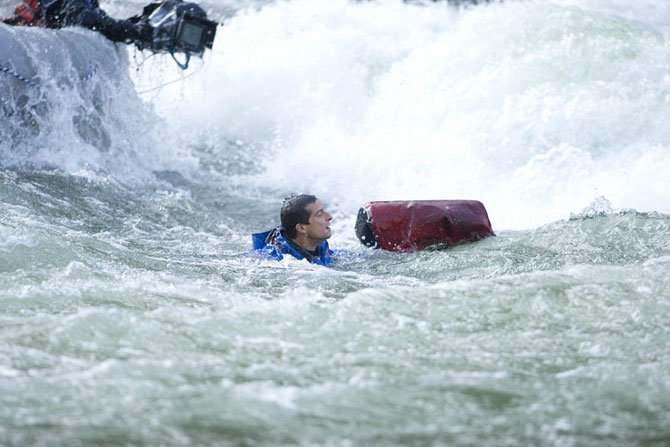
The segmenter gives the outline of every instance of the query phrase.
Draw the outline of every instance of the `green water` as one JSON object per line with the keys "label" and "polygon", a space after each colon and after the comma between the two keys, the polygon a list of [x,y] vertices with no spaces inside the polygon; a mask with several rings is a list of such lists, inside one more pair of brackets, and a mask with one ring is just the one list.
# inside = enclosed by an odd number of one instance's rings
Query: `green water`
{"label": "green water", "polygon": [[[670,445],[670,154],[670,7],[661,0],[575,0],[494,2],[458,9],[443,2],[312,0],[224,0],[202,4],[219,21],[214,49],[182,73],[167,55],[147,57],[83,29],[43,30],[0,26],[0,64],[37,80],[38,88],[0,72],[0,362],[0,446],[449,447],[455,446],[664,447]],[[450,249],[401,254],[365,249],[352,232],[358,208],[368,200],[479,199],[486,207],[497,237]],[[276,227],[283,197],[304,192],[316,194],[333,215],[331,247],[338,250],[332,270],[289,259],[277,262],[250,256],[251,234]],[[139,0],[124,0],[104,7],[119,18],[137,13]],[[81,82],[94,65],[98,75]],[[12,6],[0,0],[3,15]]]}
{"label": "green water", "polygon": [[292,261],[279,263],[248,257],[249,238],[230,228],[261,225],[273,215],[274,204],[255,203],[248,215],[228,213],[227,206],[240,196],[209,203],[207,188],[136,192],[103,183],[54,174],[4,170],[0,181],[2,236],[14,245],[3,247],[0,268],[0,439],[3,445],[411,445],[666,445],[670,439],[670,327],[670,217],[655,213],[590,212],[532,230],[499,232],[498,236],[468,246],[403,255],[365,249],[343,237],[344,253],[334,270]]}

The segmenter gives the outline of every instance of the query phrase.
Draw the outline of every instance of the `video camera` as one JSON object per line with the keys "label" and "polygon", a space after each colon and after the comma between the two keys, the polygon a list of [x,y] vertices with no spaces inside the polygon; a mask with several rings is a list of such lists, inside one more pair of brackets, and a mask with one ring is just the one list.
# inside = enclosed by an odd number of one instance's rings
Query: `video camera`
{"label": "video camera", "polygon": [[181,0],[166,0],[158,3],[153,3],[145,7],[141,16],[135,18],[134,22],[146,24],[152,28],[151,41],[136,43],[140,49],[148,49],[154,52],[168,52],[174,57],[174,52],[185,53],[186,61],[181,63],[175,59],[178,65],[183,69],[187,68],[191,54],[201,56],[206,48],[212,49],[217,27],[217,22],[207,19],[207,14],[199,5]]}

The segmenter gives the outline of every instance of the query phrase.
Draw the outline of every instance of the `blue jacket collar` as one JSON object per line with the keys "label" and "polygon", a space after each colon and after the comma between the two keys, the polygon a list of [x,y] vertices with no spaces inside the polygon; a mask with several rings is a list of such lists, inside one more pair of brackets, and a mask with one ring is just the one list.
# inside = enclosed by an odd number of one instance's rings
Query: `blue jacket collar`
{"label": "blue jacket collar", "polygon": [[312,256],[305,250],[285,238],[281,232],[281,226],[276,229],[252,235],[253,246],[255,250],[261,251],[266,253],[278,260],[282,259],[284,254],[289,254],[295,258],[300,260],[305,259],[312,263],[326,266],[331,264],[331,251],[328,244],[325,240],[320,243],[317,251],[319,256]]}

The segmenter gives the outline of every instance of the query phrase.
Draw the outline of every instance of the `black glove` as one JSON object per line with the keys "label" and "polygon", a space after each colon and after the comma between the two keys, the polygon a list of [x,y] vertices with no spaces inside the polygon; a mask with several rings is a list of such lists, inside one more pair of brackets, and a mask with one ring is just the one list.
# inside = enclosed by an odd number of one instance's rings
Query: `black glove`
{"label": "black glove", "polygon": [[154,28],[146,22],[142,21],[137,23],[133,25],[135,31],[135,35],[132,39],[135,44],[141,49],[149,44],[153,41],[153,32]]}

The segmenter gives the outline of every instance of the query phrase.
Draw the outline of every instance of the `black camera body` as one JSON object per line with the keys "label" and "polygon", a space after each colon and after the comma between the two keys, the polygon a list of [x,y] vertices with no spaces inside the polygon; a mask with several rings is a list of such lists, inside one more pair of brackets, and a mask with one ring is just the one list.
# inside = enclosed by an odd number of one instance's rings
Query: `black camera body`
{"label": "black camera body", "polygon": [[198,4],[177,0],[166,0],[159,3],[153,3],[145,7],[142,15],[138,18],[137,22],[143,22],[151,27],[152,33],[151,41],[137,44],[142,49],[148,49],[155,52],[184,53],[190,56],[191,54],[202,55],[206,48],[211,49],[215,38],[217,23],[208,19],[204,10]]}
{"label": "black camera body", "polygon": [[186,13],[179,17],[175,38],[173,42],[176,48],[181,50],[188,51],[195,54],[201,54],[205,48],[212,49],[217,26],[216,22]]}

